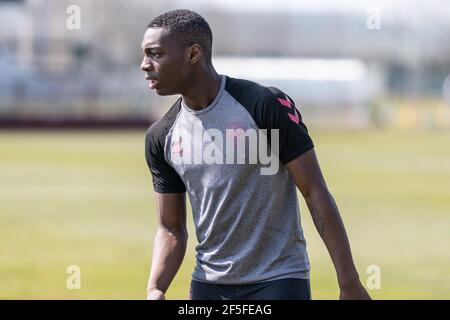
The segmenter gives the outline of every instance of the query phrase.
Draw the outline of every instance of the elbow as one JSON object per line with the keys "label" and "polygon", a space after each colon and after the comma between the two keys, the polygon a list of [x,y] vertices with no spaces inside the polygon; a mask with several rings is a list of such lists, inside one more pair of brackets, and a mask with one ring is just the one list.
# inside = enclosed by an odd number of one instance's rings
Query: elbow
{"label": "elbow", "polygon": [[157,232],[164,235],[164,237],[173,239],[179,242],[187,243],[188,237],[188,235],[187,228],[183,226],[172,226],[160,225]]}

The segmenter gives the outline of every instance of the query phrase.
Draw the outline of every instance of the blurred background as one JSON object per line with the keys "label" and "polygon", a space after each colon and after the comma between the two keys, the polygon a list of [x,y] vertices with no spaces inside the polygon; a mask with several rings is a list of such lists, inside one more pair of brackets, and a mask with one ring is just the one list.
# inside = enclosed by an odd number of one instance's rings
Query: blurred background
{"label": "blurred background", "polygon": [[[177,97],[160,97],[148,90],[140,64],[143,56],[140,46],[145,28],[153,17],[170,9],[183,8],[194,10],[205,17],[214,32],[213,63],[219,73],[276,86],[289,94],[296,103],[311,134],[326,180],[337,202],[347,228],[361,279],[373,297],[380,299],[450,299],[450,77],[450,2],[442,0],[417,1],[387,0],[332,1],[144,0],[89,1],[85,0],[0,0],[0,299],[76,299],[145,298],[156,216],[151,178],[144,157],[144,137],[146,128],[164,114]],[[312,265],[312,294],[314,299],[336,299],[339,292],[333,267],[325,248],[313,226],[307,207],[300,195],[301,214]],[[171,299],[186,299],[195,256],[196,241],[191,219],[188,219],[190,235],[187,257],[166,296]],[[81,287],[72,289],[68,282],[72,275],[70,266],[79,266]]]}

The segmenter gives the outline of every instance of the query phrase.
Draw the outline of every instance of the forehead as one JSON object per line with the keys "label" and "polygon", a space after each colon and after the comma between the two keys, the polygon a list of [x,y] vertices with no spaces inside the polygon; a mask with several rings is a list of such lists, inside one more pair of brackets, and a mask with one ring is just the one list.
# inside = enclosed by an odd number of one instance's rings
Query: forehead
{"label": "forehead", "polygon": [[142,48],[153,47],[169,47],[172,45],[173,41],[171,38],[168,30],[164,28],[148,28],[145,33],[143,37],[142,46]]}

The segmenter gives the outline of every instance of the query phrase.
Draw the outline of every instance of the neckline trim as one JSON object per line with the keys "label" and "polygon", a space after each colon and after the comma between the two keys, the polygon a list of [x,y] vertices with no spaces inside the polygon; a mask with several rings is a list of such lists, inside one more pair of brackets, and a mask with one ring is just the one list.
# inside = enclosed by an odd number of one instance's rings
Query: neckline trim
{"label": "neckline trim", "polygon": [[225,87],[226,78],[224,75],[220,75],[221,77],[221,82],[220,87],[218,93],[212,103],[206,107],[200,110],[195,110],[187,106],[186,102],[185,102],[183,97],[182,96],[181,104],[183,108],[183,109],[192,114],[198,115],[203,114],[213,109],[219,102],[223,95],[223,94]]}

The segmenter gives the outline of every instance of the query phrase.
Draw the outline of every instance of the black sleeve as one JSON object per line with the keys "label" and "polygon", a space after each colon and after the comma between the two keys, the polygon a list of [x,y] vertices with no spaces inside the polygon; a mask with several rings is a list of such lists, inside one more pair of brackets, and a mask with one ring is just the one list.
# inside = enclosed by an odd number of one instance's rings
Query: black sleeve
{"label": "black sleeve", "polygon": [[313,142],[308,133],[307,126],[302,122],[302,117],[293,100],[283,92],[276,88],[270,87],[271,94],[265,95],[261,105],[262,115],[262,126],[268,130],[268,136],[270,141],[270,129],[279,129],[279,159],[284,164],[288,163],[314,147]]}
{"label": "black sleeve", "polygon": [[180,193],[186,191],[186,187],[180,177],[172,167],[166,162],[164,155],[164,145],[165,137],[164,132],[160,131],[157,125],[151,127],[147,132],[145,139],[145,157],[151,173],[153,181],[154,190],[159,193]]}
{"label": "black sleeve", "polygon": [[260,129],[267,129],[267,134],[268,142],[271,143],[271,129],[279,129],[279,159],[284,165],[314,147],[312,140],[309,135],[306,125],[303,123],[302,118],[292,99],[280,90],[274,87],[266,87],[254,82],[246,80],[227,77],[226,90],[231,95],[248,111]]}

